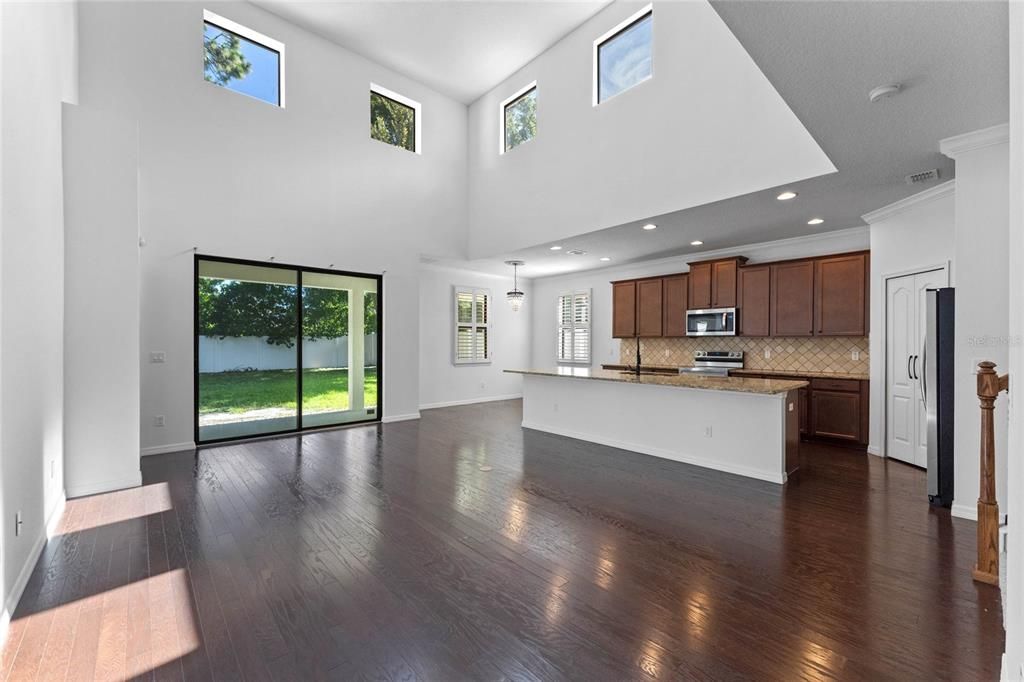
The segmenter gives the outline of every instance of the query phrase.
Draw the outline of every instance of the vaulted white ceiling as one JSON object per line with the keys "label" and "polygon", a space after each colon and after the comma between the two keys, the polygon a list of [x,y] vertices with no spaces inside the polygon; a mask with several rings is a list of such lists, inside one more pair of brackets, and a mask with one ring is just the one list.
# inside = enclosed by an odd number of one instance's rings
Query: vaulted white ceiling
{"label": "vaulted white ceiling", "polygon": [[610,0],[536,1],[462,1],[426,0],[418,2],[369,1],[355,2],[312,2],[281,0],[255,0],[255,4],[287,20],[410,77],[468,105],[537,56],[607,5]]}

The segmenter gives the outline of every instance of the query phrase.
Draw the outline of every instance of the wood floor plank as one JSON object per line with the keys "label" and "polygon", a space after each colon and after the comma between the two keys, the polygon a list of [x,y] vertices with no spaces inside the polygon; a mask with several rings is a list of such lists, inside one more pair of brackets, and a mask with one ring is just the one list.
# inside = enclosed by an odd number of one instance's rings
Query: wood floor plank
{"label": "wood floor plank", "polygon": [[970,580],[975,525],[927,506],[922,470],[817,443],[802,446],[800,475],[783,487],[521,428],[519,401],[425,411],[420,421],[358,427],[144,458],[142,488],[71,501],[33,571],[0,656],[0,679],[270,680],[326,679],[427,680],[749,680],[997,680],[1003,639],[998,591]]}

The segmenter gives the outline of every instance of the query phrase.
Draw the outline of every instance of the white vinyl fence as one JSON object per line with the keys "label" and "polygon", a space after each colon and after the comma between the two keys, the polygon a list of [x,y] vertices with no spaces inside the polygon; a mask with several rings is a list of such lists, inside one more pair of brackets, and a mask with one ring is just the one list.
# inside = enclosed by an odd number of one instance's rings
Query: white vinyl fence
{"label": "white vinyl fence", "polygon": [[[268,344],[265,337],[215,337],[199,336],[199,369],[201,373],[249,370],[294,369],[296,364],[296,347]],[[334,339],[304,340],[302,352],[304,368],[348,368],[348,336]],[[377,366],[377,342],[376,333],[365,336],[364,353],[364,363],[368,366]]]}

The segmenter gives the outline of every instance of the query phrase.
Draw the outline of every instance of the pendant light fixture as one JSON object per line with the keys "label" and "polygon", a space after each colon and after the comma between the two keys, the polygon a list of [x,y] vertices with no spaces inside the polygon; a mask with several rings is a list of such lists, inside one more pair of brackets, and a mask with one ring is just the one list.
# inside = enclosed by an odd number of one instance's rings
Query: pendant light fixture
{"label": "pendant light fixture", "polygon": [[517,274],[518,267],[524,265],[524,261],[518,260],[507,260],[504,264],[513,266],[514,270],[514,285],[512,290],[507,292],[507,300],[511,308],[514,312],[518,312],[522,305],[525,295],[522,291],[518,289]]}

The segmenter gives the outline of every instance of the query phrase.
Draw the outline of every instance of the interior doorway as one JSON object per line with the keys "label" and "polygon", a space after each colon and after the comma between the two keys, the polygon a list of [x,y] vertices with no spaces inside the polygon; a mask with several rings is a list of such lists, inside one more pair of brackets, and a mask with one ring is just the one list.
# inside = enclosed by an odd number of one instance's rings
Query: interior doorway
{"label": "interior doorway", "polygon": [[195,410],[195,441],[200,444],[294,432],[308,429],[380,420],[382,409],[382,276],[197,255],[195,261]]}
{"label": "interior doorway", "polygon": [[925,290],[948,286],[948,272],[945,266],[887,278],[885,289],[886,296],[885,353],[886,363],[885,424],[886,442],[885,455],[927,469],[927,423],[924,403],[922,351],[926,326]]}

